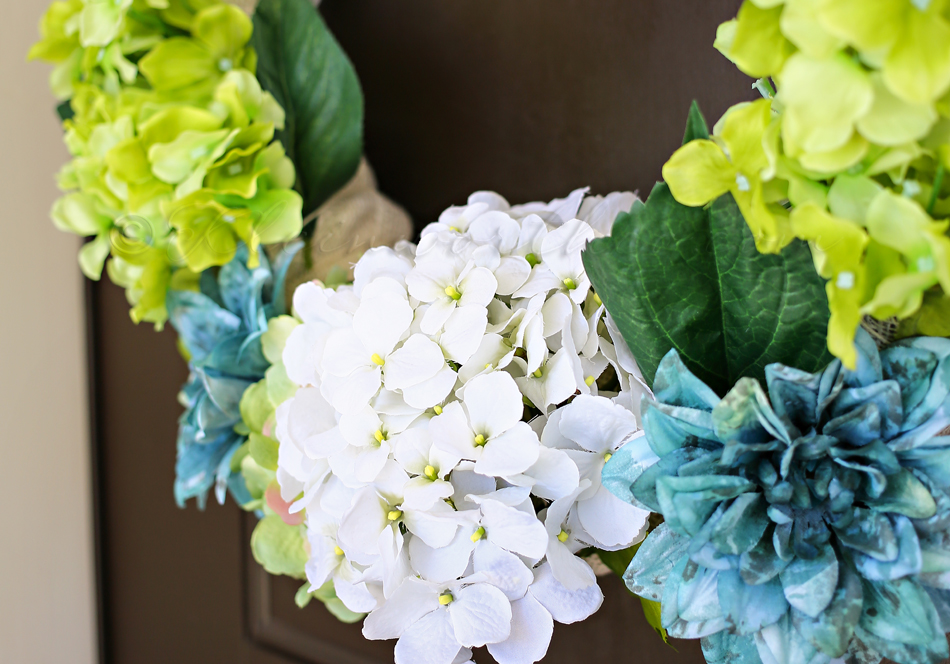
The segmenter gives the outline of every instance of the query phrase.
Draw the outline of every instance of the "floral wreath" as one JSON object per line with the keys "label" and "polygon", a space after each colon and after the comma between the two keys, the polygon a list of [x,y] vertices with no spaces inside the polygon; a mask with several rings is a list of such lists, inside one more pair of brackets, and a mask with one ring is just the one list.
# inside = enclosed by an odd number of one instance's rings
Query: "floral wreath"
{"label": "floral wreath", "polygon": [[[64,194],[52,208],[56,226],[90,239],[79,253],[80,268],[92,280],[106,274],[127,292],[134,322],[172,323],[192,372],[182,391],[175,500],[232,499],[260,517],[250,545],[266,571],[303,579],[297,603],[318,599],[341,621],[361,621],[367,639],[396,639],[396,663],[462,664],[482,645],[501,664],[529,664],[545,657],[554,626],[590,617],[603,602],[594,569],[619,573],[661,637],[700,639],[707,662],[822,664],[842,658],[862,663],[932,664],[950,656],[950,397],[950,181],[950,2],[943,0],[744,0],[736,19],[719,26],[715,47],[753,79],[762,99],[732,106],[710,132],[697,106],[690,109],[684,141],[645,202],[627,191],[598,197],[581,188],[556,201],[512,206],[497,193],[479,192],[439,216],[413,245],[407,215],[378,193],[362,153],[362,98],[354,70],[308,0],[261,0],[253,16],[219,0],[61,0],[49,7],[31,55],[57,64],[51,78],[72,159],[58,175]],[[370,242],[328,250],[327,237],[359,227]]]}

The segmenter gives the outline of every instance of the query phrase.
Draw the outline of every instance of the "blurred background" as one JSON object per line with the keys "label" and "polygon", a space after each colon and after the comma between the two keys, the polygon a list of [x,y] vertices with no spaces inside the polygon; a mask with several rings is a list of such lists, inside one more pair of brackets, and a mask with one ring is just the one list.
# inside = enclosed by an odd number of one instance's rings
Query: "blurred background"
{"label": "blurred background", "polygon": [[49,220],[49,210],[57,194],[54,175],[68,157],[47,82],[50,66],[26,61],[26,52],[36,39],[39,21],[49,0],[20,0],[4,3],[0,32],[0,216],[0,257],[0,418],[5,424],[0,446],[0,482],[5,498],[0,514],[0,662],[7,664],[92,664],[96,658],[92,511],[86,374],[84,284],[75,259],[81,240],[56,230]]}

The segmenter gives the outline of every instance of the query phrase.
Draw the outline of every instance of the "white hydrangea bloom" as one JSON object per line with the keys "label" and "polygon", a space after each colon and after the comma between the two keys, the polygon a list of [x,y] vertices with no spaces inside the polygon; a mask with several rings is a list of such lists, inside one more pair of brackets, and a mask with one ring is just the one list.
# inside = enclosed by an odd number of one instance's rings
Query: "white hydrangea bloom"
{"label": "white hydrangea bloom", "polygon": [[612,453],[640,434],[638,404],[645,387],[635,362],[586,276],[581,255],[589,240],[609,234],[614,218],[637,200],[630,192],[594,197],[581,188],[562,200],[514,206],[490,191],[473,194],[466,205],[450,208],[424,230],[419,244],[369,250],[354,268],[354,284],[330,290],[315,282],[298,287],[293,306],[302,323],[290,335],[283,356],[289,378],[301,389],[277,410],[281,495],[295,513],[305,510],[311,556],[305,571],[314,589],[332,579],[340,600],[352,611],[369,613],[362,628],[369,639],[396,639],[396,663],[462,664],[471,660],[473,648],[485,646],[500,664],[531,664],[546,655],[555,622],[570,623],[587,618],[604,600],[590,565],[576,554],[584,549],[620,550],[644,537],[648,514],[613,497],[601,484],[601,470]]}

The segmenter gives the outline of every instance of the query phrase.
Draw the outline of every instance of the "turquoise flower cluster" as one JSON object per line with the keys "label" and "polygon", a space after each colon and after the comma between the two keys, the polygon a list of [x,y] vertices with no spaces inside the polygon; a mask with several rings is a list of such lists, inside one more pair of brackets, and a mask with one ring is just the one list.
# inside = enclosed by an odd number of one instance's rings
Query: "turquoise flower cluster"
{"label": "turquoise flower cluster", "polygon": [[174,495],[180,506],[193,497],[203,509],[210,489],[214,487],[218,502],[223,502],[229,489],[238,504],[245,505],[253,499],[238,468],[232,468],[232,459],[247,439],[248,431],[242,420],[241,399],[248,387],[263,379],[271,364],[264,356],[261,340],[270,319],[286,313],[284,282],[290,261],[301,245],[297,242],[281,251],[272,266],[265,253],[261,251],[259,267],[247,268],[248,250],[242,243],[233,259],[218,270],[207,270],[202,273],[198,290],[169,290],[167,298],[169,319],[179,335],[183,349],[190,358],[190,375],[178,398],[187,409],[180,418]]}
{"label": "turquoise flower cluster", "polygon": [[837,360],[815,375],[775,363],[765,369],[767,393],[756,379],[741,378],[723,400],[690,372],[674,349],[661,362],[654,384],[655,398],[643,398],[644,441],[660,459],[644,468],[633,444],[620,449],[604,468],[604,484],[620,498],[662,514],[664,522],[645,539],[623,579],[634,593],[662,603],[661,621],[671,637],[701,639],[709,662],[823,664],[841,656],[857,662],[878,662],[883,656],[901,664],[933,663],[949,656],[945,632],[950,631],[950,437],[940,435],[950,422],[950,339],[921,337],[903,340],[880,352],[863,330],[857,337],[858,362],[853,372]]}

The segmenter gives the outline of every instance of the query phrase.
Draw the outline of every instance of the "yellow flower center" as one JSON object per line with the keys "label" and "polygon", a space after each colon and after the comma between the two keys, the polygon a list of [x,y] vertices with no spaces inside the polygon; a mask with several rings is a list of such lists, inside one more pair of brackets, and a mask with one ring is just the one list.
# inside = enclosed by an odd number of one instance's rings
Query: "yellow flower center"
{"label": "yellow flower center", "polygon": [[595,380],[596,380],[593,375],[591,375],[585,378],[585,384],[589,387],[594,384]]}
{"label": "yellow flower center", "polygon": [[541,368],[538,368],[538,369],[534,371],[532,375],[537,378],[541,378],[543,374]]}
{"label": "yellow flower center", "polygon": [[605,454],[604,457],[605,462],[609,461],[612,457],[612,453],[609,453],[609,452]]}
{"label": "yellow flower center", "polygon": [[390,510],[387,515],[388,520],[394,522],[398,520],[403,516],[403,512],[400,510]]}
{"label": "yellow flower center", "polygon": [[455,600],[452,594],[448,592],[439,595],[439,605],[446,606],[450,604]]}
{"label": "yellow flower center", "polygon": [[435,481],[438,477],[438,473],[435,467],[431,465],[427,465],[424,470],[424,476],[430,480]]}
{"label": "yellow flower center", "polygon": [[385,363],[385,361],[379,354],[375,353],[371,356],[371,361],[375,364],[382,367]]}
{"label": "yellow flower center", "polygon": [[595,292],[593,294],[593,299],[597,306],[599,306],[603,304],[602,300],[599,295]]}
{"label": "yellow flower center", "polygon": [[558,535],[557,534],[557,539],[561,542],[563,543],[567,541],[569,537],[568,533],[562,529]]}
{"label": "yellow flower center", "polygon": [[480,434],[478,434],[477,436],[476,434],[474,441],[476,446],[482,446],[486,444],[486,439],[484,435]]}
{"label": "yellow flower center", "polygon": [[374,433],[374,437],[378,444],[379,443],[380,443],[387,439],[387,436],[379,429],[377,429]]}
{"label": "yellow flower center", "polygon": [[344,552],[339,546],[335,546],[334,551],[337,556],[343,556]]}
{"label": "yellow flower center", "polygon": [[471,536],[470,538],[472,542],[477,542],[485,536],[485,528],[480,526]]}
{"label": "yellow flower center", "polygon": [[455,287],[450,285],[445,288],[444,291],[447,296],[456,301],[460,300],[462,294]]}
{"label": "yellow flower center", "polygon": [[577,288],[576,282],[571,278],[565,278],[562,283],[567,290],[573,290]]}
{"label": "yellow flower center", "polygon": [[532,268],[541,262],[537,255],[533,253],[529,253],[524,257]]}
{"label": "yellow flower center", "polygon": [[439,405],[437,405],[433,407],[433,411],[434,411],[436,415],[441,415],[443,411],[443,408]]}

